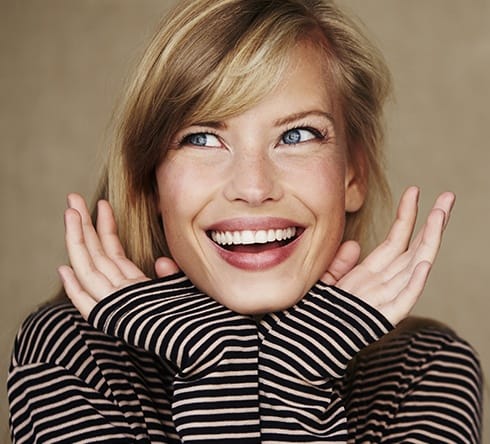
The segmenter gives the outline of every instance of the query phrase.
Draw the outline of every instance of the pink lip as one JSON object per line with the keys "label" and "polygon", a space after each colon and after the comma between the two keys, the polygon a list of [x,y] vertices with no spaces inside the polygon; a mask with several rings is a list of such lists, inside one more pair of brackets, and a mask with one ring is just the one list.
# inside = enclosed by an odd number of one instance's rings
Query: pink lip
{"label": "pink lip", "polygon": [[[302,230],[296,239],[285,245],[254,253],[249,252],[231,251],[221,247],[210,239],[209,240],[214,247],[219,256],[230,265],[243,270],[250,271],[256,271],[265,270],[278,265],[285,261],[291,256],[298,245],[304,231]],[[239,218],[235,219],[231,219],[214,224],[207,229],[210,231],[214,230],[219,231],[251,230],[280,229],[299,225],[293,221],[281,218]]]}
{"label": "pink lip", "polygon": [[222,248],[211,240],[210,241],[222,259],[226,261],[228,264],[241,269],[249,271],[255,271],[264,270],[278,265],[288,259],[292,254],[299,242],[301,235],[285,246],[279,247],[256,253],[234,252]]}
{"label": "pink lip", "polygon": [[295,226],[300,227],[302,225],[289,219],[274,217],[241,217],[239,218],[234,218],[225,220],[215,223],[206,229],[207,232],[212,231],[229,231],[252,230],[282,229]]}

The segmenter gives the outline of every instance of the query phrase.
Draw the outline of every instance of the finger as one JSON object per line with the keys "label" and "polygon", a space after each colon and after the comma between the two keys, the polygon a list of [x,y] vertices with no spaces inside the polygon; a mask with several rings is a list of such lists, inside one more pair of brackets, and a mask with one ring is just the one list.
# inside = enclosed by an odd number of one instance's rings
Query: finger
{"label": "finger", "polygon": [[131,261],[127,258],[119,238],[113,212],[109,202],[102,200],[97,203],[97,231],[102,248],[109,259],[115,263],[118,268],[127,279],[142,279],[146,278],[143,272]]}
{"label": "finger", "polygon": [[[451,213],[455,203],[455,194],[451,192],[446,192],[439,195],[436,200],[431,210],[439,210],[443,211],[444,215],[443,230],[447,227],[450,219]],[[422,240],[425,228],[425,224],[424,224],[415,238],[410,248],[417,248]]]}
{"label": "finger", "polygon": [[[377,263],[369,262],[365,264],[373,271],[382,271],[385,282],[390,281],[393,277],[407,269],[412,274],[416,265],[423,260],[433,263],[440,247],[443,231],[448,222],[455,199],[454,193],[447,192],[441,194],[436,200],[426,222],[421,228],[409,247],[407,251],[393,258],[392,263],[386,263],[384,267],[379,267],[383,260],[378,260]],[[382,248],[378,247],[376,253],[385,252]]]}
{"label": "finger", "polygon": [[383,306],[380,310],[384,315],[393,325],[397,325],[402,320],[407,317],[417,302],[425,287],[431,268],[431,264],[428,262],[420,262],[416,267],[406,285],[393,300]]}
{"label": "finger", "polygon": [[337,252],[326,273],[320,279],[328,285],[334,285],[345,275],[357,265],[360,255],[360,245],[355,241],[347,241],[342,243]]}
{"label": "finger", "polygon": [[99,300],[106,295],[112,293],[115,289],[110,280],[102,273],[97,269],[87,248],[83,232],[81,218],[80,214],[74,209],[69,208],[65,212],[65,236],[67,252],[74,272],[78,281],[95,300]]}
{"label": "finger", "polygon": [[83,240],[94,267],[102,273],[117,287],[126,278],[119,268],[107,255],[100,241],[99,236],[94,227],[87,207],[84,199],[79,194],[71,193],[67,199],[69,207],[76,210],[80,216]]}
{"label": "finger", "polygon": [[365,263],[371,270],[375,271],[380,270],[385,268],[399,256],[407,250],[412,237],[417,217],[418,207],[419,189],[416,187],[409,187],[403,194],[400,200],[395,221],[394,221],[386,238],[380,246],[378,247],[366,258]]}
{"label": "finger", "polygon": [[155,270],[157,277],[161,278],[164,277],[169,276],[176,273],[180,271],[177,265],[171,258],[165,257],[161,257],[156,260],[155,265]]}
{"label": "finger", "polygon": [[416,248],[412,248],[408,253],[409,257],[411,257],[408,267],[413,269],[419,262],[426,261],[432,264],[434,262],[441,245],[446,217],[446,213],[442,210],[438,208],[431,209],[431,211],[423,228],[421,231],[421,239]]}
{"label": "finger", "polygon": [[439,208],[445,212],[444,229],[446,228],[449,222],[451,214],[455,204],[456,198],[455,194],[451,192],[445,192],[440,195],[436,201],[434,208]]}
{"label": "finger", "polygon": [[419,233],[416,247],[410,246],[409,250],[399,257],[382,272],[383,279],[386,287],[390,288],[393,295],[398,294],[399,289],[406,285],[406,284],[413,274],[415,269],[420,262],[427,262],[433,264],[441,245],[444,226],[445,215],[444,211],[438,208],[433,208],[430,213],[425,224]]}
{"label": "finger", "polygon": [[386,239],[389,244],[393,246],[395,254],[399,254],[407,249],[409,243],[414,229],[418,211],[418,203],[420,192],[418,187],[413,186],[408,188],[402,195],[397,211],[397,216],[388,234]]}
{"label": "finger", "polygon": [[71,268],[67,266],[60,266],[58,269],[58,273],[61,279],[68,298],[69,297],[73,304],[79,311],[86,320],[91,312],[96,303],[90,295],[84,291]]}

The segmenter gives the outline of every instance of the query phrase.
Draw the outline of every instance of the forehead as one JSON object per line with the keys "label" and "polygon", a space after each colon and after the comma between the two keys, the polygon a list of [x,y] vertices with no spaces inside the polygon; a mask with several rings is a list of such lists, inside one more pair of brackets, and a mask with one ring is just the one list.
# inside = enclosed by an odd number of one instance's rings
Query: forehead
{"label": "forehead", "polygon": [[261,101],[237,116],[248,115],[260,119],[262,123],[278,126],[303,119],[309,119],[313,116],[327,118],[334,126],[336,132],[342,129],[341,115],[336,97],[336,89],[326,66],[322,59],[324,55],[320,54],[320,50],[311,44],[299,44],[288,52],[286,67],[277,84]]}
{"label": "forehead", "polygon": [[[288,62],[284,71],[278,82],[264,98],[243,112],[226,120],[234,121],[242,116],[249,116],[251,121],[260,121],[263,125],[271,124],[275,126],[279,126],[292,120],[298,120],[305,116],[314,114],[319,115],[332,115],[333,121],[333,101],[324,77],[323,69],[317,61],[314,54],[308,49],[298,48],[291,51],[288,57]],[[298,116],[295,119],[291,116]]]}
{"label": "forehead", "polygon": [[[278,50],[253,70],[245,69],[239,62],[220,73],[220,78],[215,87],[195,111],[189,124],[201,121],[222,121],[247,111],[273,96],[277,101],[282,100],[282,105],[290,106],[303,101],[306,97],[315,102],[317,107],[328,108],[332,111],[337,109],[337,90],[325,50],[318,44],[305,40],[296,43],[283,51]],[[246,78],[242,80],[235,72],[248,71]]]}
{"label": "forehead", "polygon": [[300,42],[287,53],[287,67],[280,80],[278,87],[286,89],[292,93],[299,94],[307,94],[312,97],[316,97],[316,101],[324,106],[333,107],[337,95],[335,83],[329,69],[328,61],[324,52],[314,45],[308,42]]}

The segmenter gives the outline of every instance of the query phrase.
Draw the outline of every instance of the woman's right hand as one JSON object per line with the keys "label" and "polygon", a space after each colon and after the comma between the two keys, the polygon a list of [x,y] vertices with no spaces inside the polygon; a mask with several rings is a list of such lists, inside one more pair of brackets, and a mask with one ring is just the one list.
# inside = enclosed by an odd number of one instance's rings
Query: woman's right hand
{"label": "woman's right hand", "polygon": [[[66,292],[74,305],[86,320],[95,305],[105,297],[129,285],[145,281],[149,279],[134,263],[127,258],[119,239],[112,209],[109,203],[103,199],[97,203],[97,224],[94,228],[85,200],[79,195],[75,193],[68,195],[67,201],[68,207],[65,213],[65,242],[71,266],[60,266],[58,270]],[[156,273],[160,278],[180,271],[177,266],[170,258],[159,258],[155,265]]]}

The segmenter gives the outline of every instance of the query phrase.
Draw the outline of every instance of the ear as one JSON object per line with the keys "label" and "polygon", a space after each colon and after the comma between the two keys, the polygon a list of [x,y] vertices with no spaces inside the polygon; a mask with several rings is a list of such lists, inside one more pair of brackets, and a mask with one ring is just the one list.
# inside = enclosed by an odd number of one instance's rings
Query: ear
{"label": "ear", "polygon": [[346,170],[345,183],[345,211],[351,213],[358,211],[364,203],[367,192],[367,180],[365,172],[366,168],[364,156],[360,155],[358,149],[357,153],[349,158]]}

